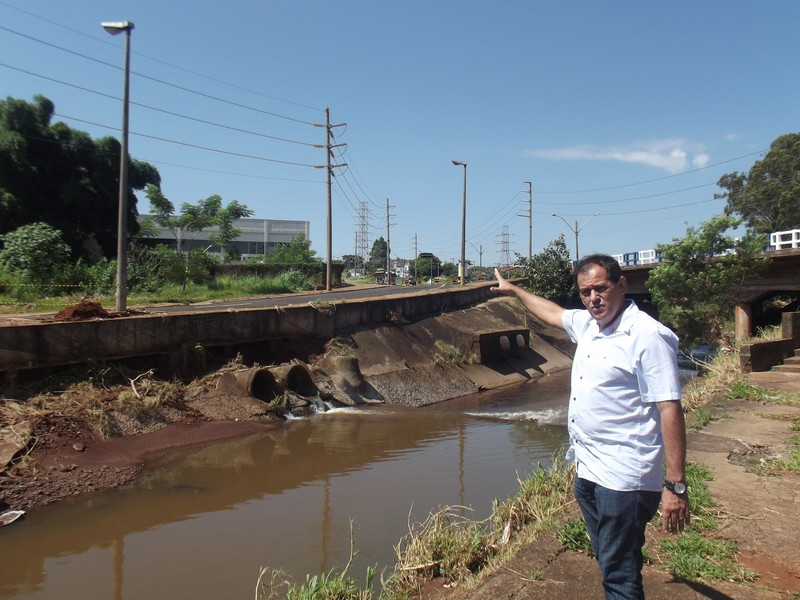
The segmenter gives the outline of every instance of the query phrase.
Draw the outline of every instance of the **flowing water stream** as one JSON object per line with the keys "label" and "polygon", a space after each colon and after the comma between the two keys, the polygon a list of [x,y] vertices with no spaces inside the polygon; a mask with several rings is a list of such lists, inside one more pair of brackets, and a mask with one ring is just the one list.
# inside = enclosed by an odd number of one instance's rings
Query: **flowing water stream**
{"label": "flowing water stream", "polygon": [[46,507],[0,531],[0,599],[71,599],[148,600],[253,598],[260,567],[280,568],[296,582],[348,563],[351,523],[358,554],[349,573],[361,581],[369,564],[390,568],[394,561],[394,547],[408,530],[408,521],[423,522],[430,512],[446,505],[457,505],[474,520],[489,516],[493,500],[513,496],[518,490],[517,478],[530,473],[539,463],[548,467],[565,445],[567,371],[536,382],[484,393],[422,409],[406,409],[388,406],[337,410],[291,421],[267,433],[168,454],[150,462],[135,485]]}

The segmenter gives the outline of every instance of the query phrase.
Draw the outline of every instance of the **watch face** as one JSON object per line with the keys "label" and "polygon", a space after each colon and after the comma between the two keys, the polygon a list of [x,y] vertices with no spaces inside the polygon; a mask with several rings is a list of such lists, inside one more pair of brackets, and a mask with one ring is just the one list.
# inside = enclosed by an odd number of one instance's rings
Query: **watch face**
{"label": "watch face", "polygon": [[682,482],[678,482],[674,483],[673,489],[676,494],[684,494],[686,491],[686,485]]}

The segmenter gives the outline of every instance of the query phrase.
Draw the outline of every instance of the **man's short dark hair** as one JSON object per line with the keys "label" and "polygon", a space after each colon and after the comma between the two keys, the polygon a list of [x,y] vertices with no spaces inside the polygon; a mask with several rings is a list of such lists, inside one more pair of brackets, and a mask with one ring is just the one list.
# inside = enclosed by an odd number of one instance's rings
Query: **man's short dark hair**
{"label": "man's short dark hair", "polygon": [[603,254],[592,254],[584,257],[577,262],[574,271],[574,275],[576,283],[579,275],[593,266],[598,266],[604,268],[610,281],[617,284],[622,274],[619,262],[609,255]]}

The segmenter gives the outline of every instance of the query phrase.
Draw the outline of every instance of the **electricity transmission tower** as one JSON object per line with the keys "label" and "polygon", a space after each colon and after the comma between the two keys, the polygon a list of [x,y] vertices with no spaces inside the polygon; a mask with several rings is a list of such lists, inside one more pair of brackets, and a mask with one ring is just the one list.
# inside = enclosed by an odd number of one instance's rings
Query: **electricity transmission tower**
{"label": "electricity transmission tower", "polygon": [[366,276],[366,264],[369,253],[369,214],[368,203],[362,200],[359,205],[358,214],[359,219],[356,240],[356,254],[361,260],[362,274]]}
{"label": "electricity transmission tower", "polygon": [[510,233],[509,235],[509,227],[506,225],[504,225],[501,235],[500,244],[501,248],[500,257],[501,266],[508,267],[511,263],[510,257],[509,242]]}

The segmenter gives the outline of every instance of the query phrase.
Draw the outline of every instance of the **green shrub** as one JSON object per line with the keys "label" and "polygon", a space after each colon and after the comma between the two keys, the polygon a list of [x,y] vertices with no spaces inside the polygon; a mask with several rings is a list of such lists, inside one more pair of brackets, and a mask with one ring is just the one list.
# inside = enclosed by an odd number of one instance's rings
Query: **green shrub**
{"label": "green shrub", "polygon": [[275,279],[276,283],[286,292],[292,292],[294,293],[311,289],[311,286],[308,277],[303,273],[301,271],[292,269],[293,270],[282,271]]}
{"label": "green shrub", "polygon": [[206,284],[213,281],[214,268],[217,264],[217,260],[202,249],[194,249],[189,252],[187,273],[189,281],[196,284]]}
{"label": "green shrub", "polygon": [[32,284],[48,284],[55,273],[66,263],[70,260],[70,248],[63,240],[62,232],[45,223],[33,223],[19,228],[0,237],[4,243],[4,249],[0,253],[0,257],[12,270],[22,272],[23,278]]}
{"label": "green shrub", "polygon": [[153,265],[153,270],[157,272],[160,279],[165,283],[182,284],[184,280],[186,272],[186,267],[183,258],[174,249],[164,244],[158,244],[150,253],[150,259]]}

